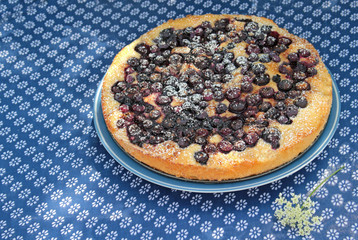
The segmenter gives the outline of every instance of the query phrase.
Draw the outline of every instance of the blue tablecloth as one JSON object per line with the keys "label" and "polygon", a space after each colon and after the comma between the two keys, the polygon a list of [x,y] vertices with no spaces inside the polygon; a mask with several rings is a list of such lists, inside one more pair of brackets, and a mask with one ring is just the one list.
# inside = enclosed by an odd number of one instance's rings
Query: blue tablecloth
{"label": "blue tablecloth", "polygon": [[[284,1],[194,0],[83,1],[59,0],[55,1],[9,0],[0,2],[0,212],[0,239],[233,239],[277,239],[298,238],[295,232],[278,224],[273,214],[276,206],[273,202],[280,192],[306,193],[326,171],[345,164],[345,169],[329,181],[313,199],[319,203],[317,210],[324,218],[323,223],[308,239],[358,239],[358,129],[358,101],[357,97],[358,85],[358,1],[341,0],[337,1]],[[253,14],[270,18],[293,33],[305,38],[313,43],[332,72],[339,85],[342,107],[339,128],[326,149],[310,164],[292,176],[259,188],[224,194],[202,194],[177,191],[161,187],[141,179],[126,170],[111,158],[99,141],[93,123],[93,98],[98,85],[115,55],[121,48],[147,31],[169,19],[186,16],[187,14],[226,13]]]}

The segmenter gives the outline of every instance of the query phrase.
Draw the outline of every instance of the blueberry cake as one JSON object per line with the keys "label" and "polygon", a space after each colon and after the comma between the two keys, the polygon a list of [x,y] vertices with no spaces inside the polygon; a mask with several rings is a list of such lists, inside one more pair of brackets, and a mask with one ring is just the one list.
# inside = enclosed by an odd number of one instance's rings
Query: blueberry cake
{"label": "blueberry cake", "polygon": [[261,17],[238,15],[209,15],[191,16],[166,22],[145,34],[121,50],[115,58],[104,79],[102,90],[102,108],[107,127],[115,140],[127,153],[144,164],[168,174],[183,178],[216,181],[238,179],[263,173],[276,168],[294,159],[312,145],[326,124],[330,112],[332,99],[332,79],[314,47],[307,41],[294,35],[279,27],[272,21]]}

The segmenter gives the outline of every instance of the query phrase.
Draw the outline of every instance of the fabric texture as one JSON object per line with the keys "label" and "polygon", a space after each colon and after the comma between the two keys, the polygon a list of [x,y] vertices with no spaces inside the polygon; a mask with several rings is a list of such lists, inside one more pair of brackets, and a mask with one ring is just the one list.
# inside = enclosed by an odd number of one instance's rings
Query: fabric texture
{"label": "fabric texture", "polygon": [[[299,239],[296,232],[279,225],[273,215],[277,205],[273,203],[281,191],[286,197],[292,192],[306,194],[324,174],[345,164],[344,169],[330,180],[315,196],[318,214],[324,217],[323,223],[307,239],[358,239],[357,211],[358,207],[358,101],[357,97],[358,85],[358,1],[310,1],[212,0],[137,0],[109,1],[59,0],[55,1],[9,0],[0,2],[0,219],[0,239],[230,239]],[[342,108],[339,127],[332,140],[320,156],[298,172],[286,178],[261,187],[230,193],[202,194],[178,191],[158,186],[133,175],[111,158],[99,141],[93,123],[93,98],[98,85],[115,55],[123,47],[150,29],[172,18],[178,18],[190,14],[202,14],[207,13],[251,14],[268,17],[291,32],[309,40],[319,51],[324,62],[331,71],[339,86]]]}

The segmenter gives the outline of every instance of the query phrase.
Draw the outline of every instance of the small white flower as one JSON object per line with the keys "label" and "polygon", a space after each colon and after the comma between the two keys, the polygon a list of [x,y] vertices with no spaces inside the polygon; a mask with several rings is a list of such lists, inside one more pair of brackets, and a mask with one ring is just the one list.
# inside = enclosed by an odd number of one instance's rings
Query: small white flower
{"label": "small white flower", "polygon": [[326,237],[330,240],[335,240],[339,239],[339,232],[335,229],[329,229],[327,232]]}
{"label": "small white flower", "polygon": [[253,227],[251,230],[250,228],[249,235],[251,238],[255,238],[255,239],[259,237],[260,237],[261,233],[262,230],[258,227]]}
{"label": "small white flower", "polygon": [[224,229],[221,227],[216,228],[214,231],[213,229],[212,236],[214,239],[219,239],[223,237],[224,233]]}
{"label": "small white flower", "polygon": [[260,216],[260,221],[262,224],[266,224],[270,222],[271,222],[272,217],[271,214],[267,213],[264,213],[264,214]]}
{"label": "small white flower", "polygon": [[257,187],[253,187],[255,188],[251,188],[247,191],[247,195],[250,197],[252,197],[258,194],[259,190]]}
{"label": "small white flower", "polygon": [[178,219],[184,219],[189,216],[190,210],[187,208],[183,208],[183,209],[179,211],[178,215]]}
{"label": "small white flower", "polygon": [[236,204],[235,206],[236,210],[241,210],[245,209],[247,205],[247,201],[244,199],[240,199]]}
{"label": "small white flower", "polygon": [[213,218],[218,218],[223,214],[224,210],[224,208],[222,207],[218,207],[214,209],[212,214]]}
{"label": "small white flower", "polygon": [[201,224],[200,229],[201,232],[206,232],[210,230],[212,226],[212,223],[209,221],[205,221],[205,222]]}
{"label": "small white flower", "polygon": [[174,232],[175,232],[176,228],[177,228],[177,224],[173,222],[172,222],[167,225],[166,226],[164,230],[166,234],[170,234]]}
{"label": "small white flower", "polygon": [[233,202],[234,201],[236,197],[235,193],[230,193],[226,195],[224,199],[225,204],[229,204]]}
{"label": "small white flower", "polygon": [[202,204],[201,209],[203,211],[207,211],[212,208],[213,203],[212,200],[207,200]]}
{"label": "small white flower", "polygon": [[176,211],[177,211],[177,210],[179,207],[179,203],[178,202],[174,202],[170,204],[167,209],[168,213],[172,213]]}
{"label": "small white flower", "polygon": [[191,217],[190,218],[188,222],[190,226],[194,226],[198,224],[200,220],[201,219],[199,215],[195,214]]}
{"label": "small white flower", "polygon": [[202,195],[201,194],[197,194],[195,195],[194,195],[190,201],[191,205],[196,205],[201,202],[202,199]]}
{"label": "small white flower", "polygon": [[178,240],[182,240],[186,239],[189,233],[187,229],[183,229],[179,231],[178,232],[176,235],[176,239]]}
{"label": "small white flower", "polygon": [[237,222],[236,229],[238,231],[245,231],[243,230],[247,229],[248,225],[248,222],[245,220],[241,219],[241,220]]}
{"label": "small white flower", "polygon": [[159,216],[154,222],[154,226],[157,227],[161,227],[166,221],[166,217],[164,216]]}
{"label": "small white flower", "polygon": [[343,198],[341,194],[334,194],[331,199],[331,203],[335,206],[339,206],[343,204]]}
{"label": "small white flower", "polygon": [[264,192],[264,193],[260,195],[259,200],[260,203],[264,204],[269,201],[271,197],[269,193],[268,192]]}
{"label": "small white flower", "polygon": [[340,191],[345,192],[346,192],[351,189],[352,185],[349,180],[341,180],[343,181],[339,182],[338,186],[340,190]]}
{"label": "small white flower", "polygon": [[338,227],[343,227],[347,226],[348,222],[348,218],[345,216],[341,215],[337,217],[335,222]]}
{"label": "small white flower", "polygon": [[358,233],[358,223],[354,223],[353,225],[352,223],[351,230],[354,234]]}
{"label": "small white flower", "polygon": [[137,235],[142,229],[142,225],[140,224],[135,224],[135,225],[131,227],[130,231],[130,235]]}

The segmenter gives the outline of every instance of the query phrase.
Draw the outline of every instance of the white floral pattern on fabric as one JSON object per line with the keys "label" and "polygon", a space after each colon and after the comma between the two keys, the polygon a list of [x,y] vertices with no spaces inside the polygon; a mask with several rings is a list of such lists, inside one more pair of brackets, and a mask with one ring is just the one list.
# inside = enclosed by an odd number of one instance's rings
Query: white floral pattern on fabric
{"label": "white floral pattern on fabric", "polygon": [[[308,239],[357,239],[358,179],[358,115],[357,84],[358,68],[357,40],[358,0],[327,1],[315,0],[311,2],[286,0],[282,1],[197,0],[191,1],[165,0],[144,0],[122,1],[108,0],[78,1],[60,0],[55,1],[9,0],[0,2],[0,212],[0,239],[233,239],[270,239],[297,238],[297,233],[278,224],[273,215],[278,206],[273,202],[281,191],[285,197],[294,192],[301,193],[309,191],[327,171],[341,165],[345,166],[341,173],[333,178],[316,194],[317,212],[323,219],[323,224],[317,227]],[[315,160],[300,171],[286,178],[261,187],[233,193],[201,194],[169,190],[147,182],[135,176],[116,163],[101,145],[94,129],[92,118],[92,109],[94,94],[100,81],[117,52],[145,32],[171,18],[178,18],[190,14],[201,14],[206,13],[253,14],[270,18],[293,33],[305,38],[314,44],[337,81],[341,95],[342,109],[339,128],[328,146]]]}

